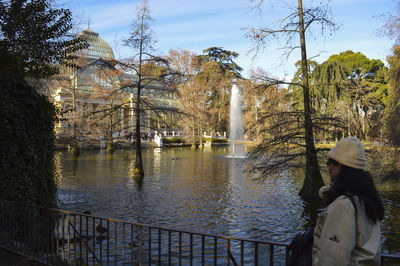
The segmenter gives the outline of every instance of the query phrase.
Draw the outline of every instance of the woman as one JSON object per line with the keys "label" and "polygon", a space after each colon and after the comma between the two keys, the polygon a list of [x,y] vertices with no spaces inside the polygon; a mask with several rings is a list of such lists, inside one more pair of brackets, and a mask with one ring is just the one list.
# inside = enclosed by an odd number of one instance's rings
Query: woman
{"label": "woman", "polygon": [[334,265],[380,265],[380,243],[381,239],[380,226],[380,220],[382,220],[384,215],[384,208],[371,176],[368,172],[364,171],[366,162],[362,143],[356,137],[347,137],[338,142],[336,146],[329,151],[327,164],[331,181],[331,185],[327,187],[322,187],[320,191],[320,196],[329,204],[325,211],[321,214],[317,222],[314,233],[314,239],[312,257],[313,265],[321,265],[325,266]]}

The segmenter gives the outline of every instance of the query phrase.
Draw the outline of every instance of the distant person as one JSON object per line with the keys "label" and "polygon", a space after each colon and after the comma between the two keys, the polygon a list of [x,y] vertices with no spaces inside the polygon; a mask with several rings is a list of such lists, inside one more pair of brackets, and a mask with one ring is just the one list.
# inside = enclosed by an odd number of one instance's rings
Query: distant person
{"label": "distant person", "polygon": [[330,176],[331,184],[320,189],[320,196],[328,205],[324,212],[320,215],[315,228],[312,256],[313,265],[333,266],[344,265],[380,265],[381,236],[380,223],[384,216],[384,207],[370,174],[364,170],[366,162],[363,145],[356,137],[348,137],[341,140],[329,151],[327,164]]}
{"label": "distant person", "polygon": [[131,140],[132,136],[132,132],[129,132],[126,136],[126,138],[129,142]]}

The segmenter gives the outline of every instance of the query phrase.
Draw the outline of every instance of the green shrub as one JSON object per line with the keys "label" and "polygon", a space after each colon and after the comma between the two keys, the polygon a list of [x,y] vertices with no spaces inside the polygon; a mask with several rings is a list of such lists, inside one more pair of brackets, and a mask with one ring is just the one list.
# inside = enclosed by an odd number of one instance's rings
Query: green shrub
{"label": "green shrub", "polygon": [[173,137],[169,138],[162,138],[163,145],[164,144],[177,144],[184,143],[184,139],[179,137]]}
{"label": "green shrub", "polygon": [[208,137],[203,139],[207,142],[211,142],[212,144],[223,143],[227,143],[227,138],[212,138]]}
{"label": "green shrub", "polygon": [[2,152],[0,154],[0,199],[15,201],[27,204],[33,204],[48,207],[54,207],[56,202],[56,191],[57,189],[54,177],[54,123],[54,106],[44,97],[38,94],[33,87],[5,72],[0,72],[0,121],[1,125],[0,136],[0,144]]}

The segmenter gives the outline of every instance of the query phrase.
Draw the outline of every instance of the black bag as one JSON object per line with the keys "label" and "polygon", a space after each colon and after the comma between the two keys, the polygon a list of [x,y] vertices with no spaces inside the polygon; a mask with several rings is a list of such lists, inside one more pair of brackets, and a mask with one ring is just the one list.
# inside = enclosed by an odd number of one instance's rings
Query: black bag
{"label": "black bag", "polygon": [[289,254],[287,264],[289,266],[312,266],[312,255],[313,241],[314,227],[310,226],[307,230],[303,232],[297,233],[291,242],[289,246]]}

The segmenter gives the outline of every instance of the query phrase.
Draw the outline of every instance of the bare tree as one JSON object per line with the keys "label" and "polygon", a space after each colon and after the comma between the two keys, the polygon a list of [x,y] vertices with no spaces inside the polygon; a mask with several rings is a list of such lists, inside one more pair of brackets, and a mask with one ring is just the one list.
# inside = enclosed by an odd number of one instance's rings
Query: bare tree
{"label": "bare tree", "polygon": [[[332,29],[336,29],[336,25],[329,19],[328,6],[323,6],[303,8],[302,0],[298,0],[297,7],[291,9],[292,13],[280,20],[277,29],[266,27],[248,29],[246,36],[254,41],[255,45],[254,49],[256,52],[264,48],[271,39],[285,38],[286,42],[284,47],[284,54],[286,58],[296,49],[299,48],[301,53],[301,84],[294,84],[302,87],[304,109],[302,114],[303,118],[301,119],[295,114],[287,113],[287,119],[280,120],[291,124],[298,121],[303,129],[303,131],[296,130],[296,133],[289,138],[295,142],[299,142],[300,138],[304,139],[305,145],[299,144],[305,148],[305,157],[306,161],[305,170],[305,179],[301,190],[299,194],[304,198],[317,198],[319,189],[323,184],[317,158],[317,153],[314,143],[312,113],[309,96],[310,92],[307,52],[306,47],[306,31],[310,28],[312,24],[317,23],[321,25],[322,29],[328,27]],[[287,157],[283,160],[278,160],[280,164],[284,165],[303,155],[303,153],[298,151],[293,151],[293,158]],[[272,84],[288,84],[290,83],[267,77],[263,79]],[[278,137],[277,140],[282,139],[276,143],[277,146],[282,145],[286,146],[287,138],[290,134],[283,139]],[[258,4],[259,9],[264,0],[260,0]],[[295,44],[298,37],[299,43]],[[259,148],[255,151],[261,151]]]}
{"label": "bare tree", "polygon": [[153,20],[150,14],[146,0],[144,0],[137,10],[137,14],[131,26],[131,31],[129,37],[124,42],[125,45],[131,48],[135,51],[134,55],[121,64],[128,71],[132,72],[137,76],[137,80],[133,81],[129,81],[121,84],[121,89],[130,88],[134,88],[136,96],[134,109],[135,117],[135,132],[136,154],[135,165],[133,175],[139,178],[144,178],[143,163],[141,149],[141,128],[142,112],[147,109],[158,110],[163,113],[175,110],[167,107],[161,108],[157,108],[151,103],[142,98],[142,91],[145,89],[155,85],[161,85],[165,88],[171,88],[170,83],[174,74],[170,69],[168,60],[162,57],[153,55],[153,46],[155,42],[152,31],[149,23]]}
{"label": "bare tree", "polygon": [[384,25],[382,27],[378,32],[379,35],[385,36],[395,40],[395,45],[396,45],[400,44],[400,2],[397,2],[397,5],[396,14],[383,14],[382,16],[385,21]]}
{"label": "bare tree", "polygon": [[153,57],[149,54],[153,49],[154,40],[152,36],[152,31],[150,27],[150,23],[152,19],[148,8],[147,1],[144,0],[141,6],[137,8],[137,14],[131,26],[131,30],[129,38],[124,41],[125,45],[137,50],[137,53],[131,59],[134,65],[133,69],[136,73],[138,77],[137,84],[135,113],[136,121],[136,130],[135,134],[136,144],[136,157],[134,171],[134,175],[138,177],[144,177],[143,163],[141,151],[141,144],[140,121],[141,107],[140,109],[141,92],[143,85],[144,77],[142,68],[147,59]]}

